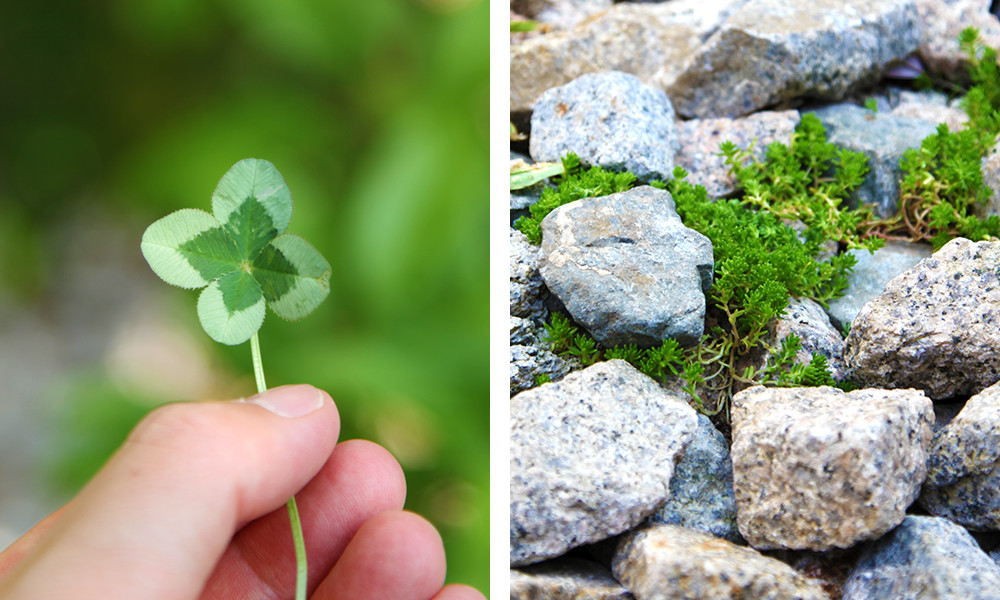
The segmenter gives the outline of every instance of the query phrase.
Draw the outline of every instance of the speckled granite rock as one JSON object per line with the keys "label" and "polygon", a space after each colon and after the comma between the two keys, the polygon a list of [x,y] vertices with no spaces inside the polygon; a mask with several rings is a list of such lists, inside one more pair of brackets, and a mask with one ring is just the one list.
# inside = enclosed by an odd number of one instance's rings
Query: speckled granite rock
{"label": "speckled granite rock", "polygon": [[916,8],[922,34],[919,48],[917,54],[927,69],[945,77],[958,79],[965,74],[966,56],[961,50],[957,41],[960,32],[966,27],[974,26],[979,29],[986,43],[993,47],[1000,47],[1000,23],[989,11],[990,3],[979,0],[915,0]]}
{"label": "speckled granite rock", "polygon": [[877,79],[886,64],[907,56],[917,48],[919,37],[914,0],[889,0],[861,3],[844,0],[821,0],[805,3],[794,0],[749,0],[733,13],[701,48],[686,62],[683,72],[665,88],[679,114],[688,117],[738,116],[799,96],[833,99],[841,98],[853,87]]}
{"label": "speckled granite rock", "polygon": [[672,0],[668,2],[651,4],[623,3],[570,29],[538,36],[510,47],[510,111],[515,114],[530,111],[538,97],[548,89],[564,84],[584,74],[602,71],[621,71],[635,75],[645,82],[659,89],[664,89],[663,81],[672,78],[684,61],[742,0]]}
{"label": "speckled granite rock", "polygon": [[897,117],[923,120],[936,126],[941,123],[946,123],[951,131],[959,131],[965,128],[968,121],[968,114],[959,108],[941,105],[916,102],[907,102],[899,104],[890,111],[891,115]]}
{"label": "speckled granite rock", "polygon": [[705,415],[698,414],[699,426],[693,440],[685,449],[682,459],[677,463],[670,485],[670,497],[648,519],[649,524],[672,524],[700,531],[738,543],[743,542],[736,525],[736,510],[731,461],[729,447],[724,437]]}
{"label": "speckled granite rock", "polygon": [[568,361],[539,345],[513,344],[510,348],[510,362],[509,366],[510,386],[510,391],[512,395],[534,387],[537,378],[542,375],[547,375],[551,381],[559,381],[575,368],[574,362]]}
{"label": "speckled granite rock", "polygon": [[695,343],[704,332],[705,292],[711,286],[714,264],[712,246],[707,237],[684,226],[677,214],[669,192],[642,185],[626,192],[572,202],[555,209],[543,220],[540,271],[549,291],[561,300],[573,318],[606,347],[629,343],[649,348],[672,336],[683,343]]}
{"label": "speckled granite rock", "polygon": [[934,434],[928,465],[928,476],[919,501],[931,514],[946,518],[971,530],[1000,530],[1000,382],[970,398],[959,414],[950,423]]}
{"label": "speckled granite rock", "polygon": [[814,352],[824,355],[827,359],[830,372],[834,379],[838,380],[842,379],[843,361],[842,356],[844,341],[840,333],[834,328],[822,306],[808,298],[790,298],[788,306],[782,315],[775,321],[773,337],[775,347],[779,347],[782,340],[791,335],[797,335],[801,340],[801,348],[794,361],[800,364],[809,364]]}
{"label": "speckled granite rock", "polygon": [[802,576],[784,562],[764,556],[752,549],[737,545],[701,532],[673,525],[656,525],[638,529],[622,537],[613,562],[613,573],[639,600],[666,600],[670,599],[701,600],[736,599],[809,600],[829,599],[828,595],[814,582]]}
{"label": "speckled granite rock", "polygon": [[729,173],[723,157],[718,155],[720,145],[726,141],[731,141],[743,150],[752,146],[751,152],[756,159],[764,160],[767,145],[777,141],[788,145],[795,127],[800,120],[798,111],[794,110],[764,111],[736,119],[721,118],[713,119],[696,119],[680,122],[678,126],[679,141],[676,162],[689,172],[688,181],[705,187],[710,197],[724,196],[735,192],[738,181]]}
{"label": "speckled granite rock", "polygon": [[908,118],[880,112],[876,113],[866,108],[847,103],[829,106],[815,111],[827,130],[828,140],[835,145],[865,154],[868,159],[869,170],[864,181],[851,196],[853,200],[873,207],[878,217],[890,217],[898,212],[899,181],[903,175],[898,165],[906,149],[918,148],[924,138],[934,133],[937,124],[921,119]]}
{"label": "speckled granite rock", "polygon": [[842,329],[843,323],[852,323],[864,305],[873,300],[883,292],[887,283],[894,278],[932,254],[932,247],[927,244],[899,241],[888,241],[886,245],[873,254],[867,250],[860,249],[848,250],[858,260],[849,279],[849,286],[842,297],[830,301],[828,313],[834,326]]}
{"label": "speckled granite rock", "polygon": [[607,569],[596,563],[585,560],[565,557],[510,570],[510,600],[633,600],[633,596],[617,582]]}
{"label": "speckled granite rock", "polygon": [[845,584],[843,600],[932,600],[936,599],[995,600],[1000,589],[1000,569],[980,547],[967,531],[943,518],[919,516],[907,516],[900,526],[866,548]]}
{"label": "speckled granite rock", "polygon": [[977,216],[984,217],[991,215],[1000,215],[1000,136],[998,136],[989,152],[983,158],[981,162],[981,171],[983,178],[983,183],[990,191],[990,197],[984,206],[974,208]]}
{"label": "speckled granite rock", "polygon": [[565,29],[570,28],[589,17],[613,7],[613,0],[512,0],[510,8],[520,14],[556,29]]}
{"label": "speckled granite rock", "polygon": [[849,378],[859,384],[895,388],[911,387],[923,390],[932,399],[939,400],[962,394],[975,394],[1000,380],[1000,270],[1000,242],[974,242],[957,237],[931,256],[889,282],[884,292],[865,306],[854,320],[846,341],[844,355]]}
{"label": "speckled granite rock", "polygon": [[584,75],[562,86],[549,89],[536,101],[531,121],[530,154],[535,161],[557,161],[570,152],[577,154],[585,166],[598,166],[615,171],[628,170],[641,181],[668,179],[673,170],[677,139],[673,108],[665,93],[643,83],[633,75],[613,71]]}
{"label": "speckled granite rock", "polygon": [[623,532],[644,520],[667,498],[676,460],[692,439],[697,428],[697,415],[683,400],[662,390],[657,384],[622,360],[609,360],[568,375],[562,381],[527,390],[510,399],[510,468],[511,474],[510,561],[512,566],[528,564],[563,554],[572,547],[595,542]]}
{"label": "speckled granite rock", "polygon": [[858,390],[847,393],[832,387],[768,389],[758,385],[734,395],[732,409],[733,436],[732,455],[739,531],[753,547],[762,549],[781,548],[821,550],[849,547],[860,541],[876,538],[902,522],[906,508],[916,499],[926,473],[926,463],[933,419],[932,403],[920,392],[912,390]]}
{"label": "speckled granite rock", "polygon": [[514,228],[510,228],[509,247],[509,294],[510,298],[509,311],[510,315],[543,320],[546,315],[542,302],[541,294],[544,284],[539,269],[539,247],[530,243],[524,234]]}

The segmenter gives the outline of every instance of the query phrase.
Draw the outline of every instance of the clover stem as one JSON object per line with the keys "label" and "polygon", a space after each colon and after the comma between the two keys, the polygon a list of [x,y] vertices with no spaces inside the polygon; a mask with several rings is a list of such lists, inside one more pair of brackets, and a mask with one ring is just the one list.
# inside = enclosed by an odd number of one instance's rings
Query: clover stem
{"label": "clover stem", "polygon": [[[295,600],[306,600],[307,586],[307,575],[308,571],[304,539],[296,501],[293,495],[286,504],[289,516],[297,565],[296,588]],[[250,340],[253,366],[258,393],[262,393],[267,389],[262,364],[258,335],[255,333]]]}

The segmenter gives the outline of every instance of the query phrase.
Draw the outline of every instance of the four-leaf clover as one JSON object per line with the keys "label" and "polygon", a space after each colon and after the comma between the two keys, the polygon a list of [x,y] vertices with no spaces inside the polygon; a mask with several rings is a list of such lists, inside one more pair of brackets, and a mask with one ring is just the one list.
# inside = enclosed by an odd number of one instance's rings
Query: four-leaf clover
{"label": "four-leaf clover", "polygon": [[210,337],[219,342],[232,345],[245,342],[259,330],[265,315],[265,303],[278,316],[288,320],[297,320],[306,316],[328,295],[331,266],[316,249],[300,237],[284,233],[292,215],[291,194],[284,180],[272,163],[260,159],[245,159],[234,165],[221,179],[212,196],[212,214],[198,209],[181,209],[155,222],[146,229],[140,249],[154,272],[166,282],[187,289],[207,287],[201,292],[197,305],[199,320]]}

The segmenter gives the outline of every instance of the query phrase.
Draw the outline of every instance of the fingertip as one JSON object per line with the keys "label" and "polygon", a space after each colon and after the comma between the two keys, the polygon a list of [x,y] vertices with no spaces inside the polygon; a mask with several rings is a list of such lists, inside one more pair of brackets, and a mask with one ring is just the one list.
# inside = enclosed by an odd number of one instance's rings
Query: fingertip
{"label": "fingertip", "polygon": [[442,589],[439,593],[432,598],[432,600],[486,600],[485,596],[473,587],[463,584],[449,584]]}

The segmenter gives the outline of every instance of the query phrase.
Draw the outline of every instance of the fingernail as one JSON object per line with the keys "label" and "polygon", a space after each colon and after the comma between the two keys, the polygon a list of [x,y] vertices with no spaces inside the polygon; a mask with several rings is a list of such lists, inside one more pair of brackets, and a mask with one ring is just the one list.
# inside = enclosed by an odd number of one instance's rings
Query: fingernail
{"label": "fingernail", "polygon": [[323,406],[325,399],[324,394],[319,390],[309,385],[289,385],[271,389],[246,399],[247,403],[258,405],[277,415],[288,418],[303,417],[317,410]]}

